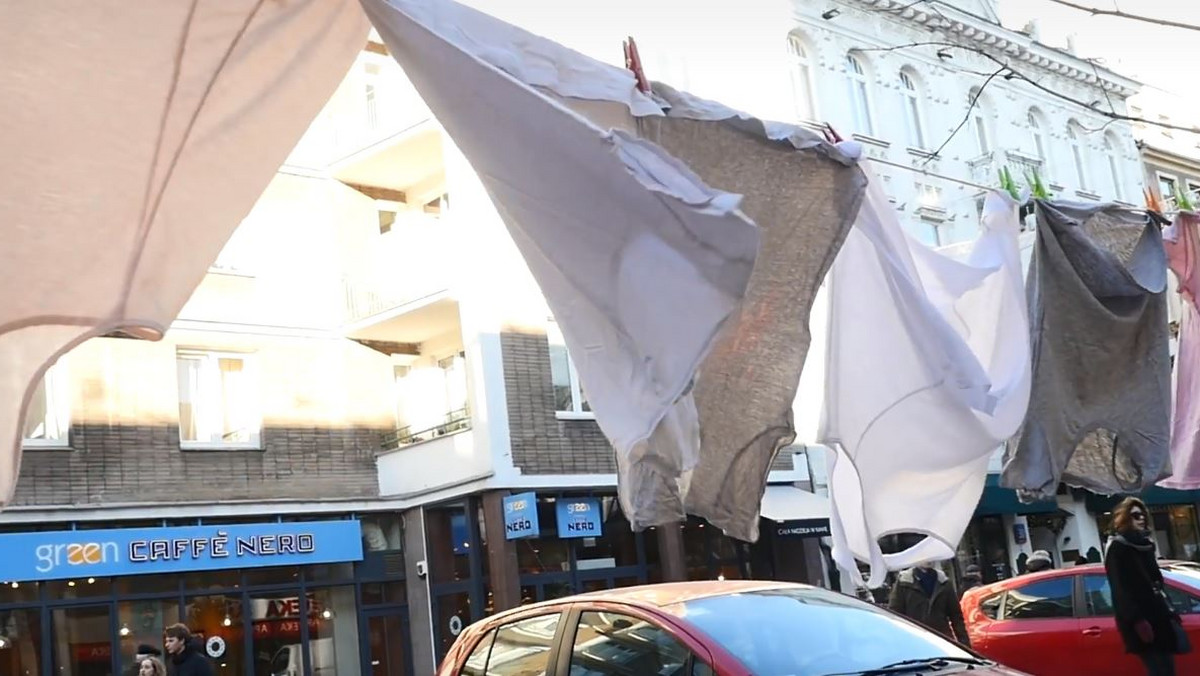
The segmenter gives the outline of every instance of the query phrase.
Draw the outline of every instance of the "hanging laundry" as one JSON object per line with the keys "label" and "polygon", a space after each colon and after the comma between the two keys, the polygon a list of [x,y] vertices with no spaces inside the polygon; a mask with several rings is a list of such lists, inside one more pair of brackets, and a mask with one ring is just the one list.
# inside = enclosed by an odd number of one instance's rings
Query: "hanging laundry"
{"label": "hanging laundry", "polygon": [[1173,380],[1175,395],[1174,399],[1170,454],[1173,474],[1158,484],[1168,488],[1187,490],[1200,488],[1200,309],[1197,298],[1200,291],[1200,216],[1191,212],[1179,212],[1172,225],[1162,231],[1168,263],[1177,280],[1178,296],[1180,301],[1178,347],[1174,362]]}
{"label": "hanging laundry", "polygon": [[1102,494],[1138,493],[1169,474],[1170,382],[1166,289],[1168,268],[1160,230],[1142,215],[1115,205],[1091,205],[1037,201],[1038,240],[1028,284],[1033,352],[1033,386],[1029,411],[1019,435],[1008,442],[1000,485],[1015,489],[1022,500],[1053,500],[1060,482]]}
{"label": "hanging laundry", "polygon": [[738,538],[756,539],[758,511],[771,458],[792,439],[790,411],[808,343],[807,320],[812,296],[855,214],[864,179],[854,163],[814,134],[786,125],[769,125],[654,82],[655,99],[638,91],[631,72],[603,64],[481,13],[446,0],[363,0],[363,5],[390,50],[479,175],[557,319],[599,425],[616,449],[621,506],[635,529],[680,520],[690,509]]}
{"label": "hanging laundry", "polygon": [[[1025,414],[1030,388],[1030,354],[1026,305],[1022,283],[1017,204],[1005,192],[986,196],[981,233],[965,262],[929,249],[906,233],[877,180],[872,179],[860,214],[834,264],[828,280],[829,312],[825,407],[818,438],[831,448],[828,473],[835,561],[861,584],[856,559],[870,563],[870,587],[880,586],[887,569],[901,569],[925,561],[952,558],[983,490],[990,456],[1019,426]],[[920,533],[927,537],[904,551],[883,555],[878,538],[895,533]]]}
{"label": "hanging laundry", "polygon": [[0,136],[0,217],[4,230],[0,312],[0,505],[12,497],[20,464],[22,420],[42,375],[56,358],[84,340],[119,329],[150,340],[161,337],[361,51],[370,26],[352,0],[298,0],[294,2],[161,0],[132,7],[122,0],[41,0],[35,3],[0,3],[0,25],[6,29],[0,44],[0,117],[8,131]]}

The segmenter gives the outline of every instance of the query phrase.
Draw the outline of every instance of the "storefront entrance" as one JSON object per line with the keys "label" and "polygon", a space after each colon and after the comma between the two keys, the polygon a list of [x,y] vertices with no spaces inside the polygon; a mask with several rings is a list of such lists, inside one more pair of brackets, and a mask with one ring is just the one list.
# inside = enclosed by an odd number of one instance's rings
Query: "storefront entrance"
{"label": "storefront entrance", "polygon": [[[139,570],[130,566],[188,559],[204,528],[181,524],[158,528],[52,531],[0,534],[0,544],[7,558],[0,564],[0,644],[0,676],[111,676],[137,673],[134,656],[141,643],[162,649],[164,628],[182,621],[195,636],[195,644],[221,676],[406,676],[411,673],[406,601],[398,518],[365,517],[363,521],[246,524],[210,526],[228,534],[231,561],[253,549],[271,552],[292,540],[279,536],[294,531],[302,537],[295,549],[327,560],[306,565],[257,566],[99,577],[106,572]],[[59,553],[58,540],[71,540],[61,547],[65,571],[76,572],[76,577],[36,581],[28,579],[39,572],[53,574]],[[171,542],[155,550],[156,558],[139,559],[142,543]],[[34,544],[31,569],[21,569],[26,540]],[[358,537],[360,525],[372,537]]]}

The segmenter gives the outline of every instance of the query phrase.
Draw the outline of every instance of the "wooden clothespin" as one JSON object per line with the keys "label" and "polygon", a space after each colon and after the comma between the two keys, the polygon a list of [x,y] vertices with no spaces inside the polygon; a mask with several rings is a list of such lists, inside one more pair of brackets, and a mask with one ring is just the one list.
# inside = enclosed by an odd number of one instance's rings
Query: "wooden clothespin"
{"label": "wooden clothespin", "polygon": [[1147,216],[1150,220],[1161,228],[1170,225],[1172,222],[1163,215],[1162,202],[1159,195],[1149,188],[1145,188],[1144,194],[1146,205],[1146,212]]}
{"label": "wooden clothespin", "polygon": [[636,44],[631,35],[623,43],[623,48],[626,67],[633,72],[639,90],[648,95],[651,93],[651,88],[648,80],[645,75]]}

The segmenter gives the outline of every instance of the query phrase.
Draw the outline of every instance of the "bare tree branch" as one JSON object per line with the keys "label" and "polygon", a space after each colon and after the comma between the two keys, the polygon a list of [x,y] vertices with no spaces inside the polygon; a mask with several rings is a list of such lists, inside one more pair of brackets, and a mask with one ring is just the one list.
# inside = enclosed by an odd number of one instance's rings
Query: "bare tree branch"
{"label": "bare tree branch", "polygon": [[924,166],[934,159],[940,157],[941,152],[953,139],[958,133],[969,121],[973,110],[984,91],[996,76],[1007,70],[1007,66],[1002,66],[988,76],[971,99],[969,106],[964,117],[957,126],[936,150],[922,161]]}
{"label": "bare tree branch", "polygon": [[1090,13],[1094,16],[1110,16],[1157,25],[1194,31],[1200,31],[1200,25],[1193,24],[1124,12],[1118,9],[1109,10],[1081,5],[1069,0],[1049,0],[1057,4]]}

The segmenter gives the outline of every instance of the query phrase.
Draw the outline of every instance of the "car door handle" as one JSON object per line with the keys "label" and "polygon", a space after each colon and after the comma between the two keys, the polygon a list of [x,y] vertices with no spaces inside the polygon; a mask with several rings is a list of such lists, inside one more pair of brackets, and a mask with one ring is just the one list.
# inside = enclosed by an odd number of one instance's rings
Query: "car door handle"
{"label": "car door handle", "polygon": [[1086,636],[1099,636],[1102,630],[1098,627],[1090,627],[1082,631],[1082,634]]}

